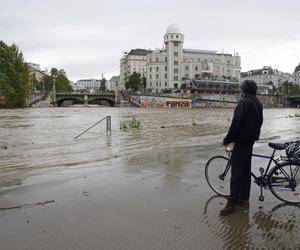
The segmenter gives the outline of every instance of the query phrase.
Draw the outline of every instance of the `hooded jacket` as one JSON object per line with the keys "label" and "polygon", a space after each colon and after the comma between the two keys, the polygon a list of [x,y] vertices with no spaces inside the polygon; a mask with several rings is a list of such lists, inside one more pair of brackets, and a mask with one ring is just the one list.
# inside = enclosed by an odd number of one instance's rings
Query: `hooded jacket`
{"label": "hooded jacket", "polygon": [[256,96],[257,87],[255,82],[251,80],[245,80],[242,85],[242,93],[241,98],[238,104],[235,109],[231,125],[229,130],[223,141],[223,144],[226,145],[233,142],[236,143],[252,143],[259,139],[261,128],[263,121],[263,107],[261,103]]}

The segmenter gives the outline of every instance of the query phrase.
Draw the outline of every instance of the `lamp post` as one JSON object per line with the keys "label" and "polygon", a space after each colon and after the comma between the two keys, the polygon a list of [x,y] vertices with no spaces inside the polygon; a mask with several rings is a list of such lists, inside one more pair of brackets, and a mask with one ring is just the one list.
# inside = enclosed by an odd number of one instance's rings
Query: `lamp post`
{"label": "lamp post", "polygon": [[55,78],[53,78],[53,84],[52,88],[53,96],[53,104],[56,105],[56,89]]}

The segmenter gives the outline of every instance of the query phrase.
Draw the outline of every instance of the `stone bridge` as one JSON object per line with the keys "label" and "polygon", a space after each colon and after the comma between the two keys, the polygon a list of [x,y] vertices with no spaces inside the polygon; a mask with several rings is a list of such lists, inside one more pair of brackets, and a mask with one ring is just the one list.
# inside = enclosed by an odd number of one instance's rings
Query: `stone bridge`
{"label": "stone bridge", "polygon": [[52,102],[58,106],[64,105],[81,104],[85,105],[92,104],[96,104],[101,105],[107,103],[111,105],[109,106],[114,106],[116,102],[116,96],[114,92],[102,92],[93,94],[83,93],[56,93],[55,98],[56,99]]}

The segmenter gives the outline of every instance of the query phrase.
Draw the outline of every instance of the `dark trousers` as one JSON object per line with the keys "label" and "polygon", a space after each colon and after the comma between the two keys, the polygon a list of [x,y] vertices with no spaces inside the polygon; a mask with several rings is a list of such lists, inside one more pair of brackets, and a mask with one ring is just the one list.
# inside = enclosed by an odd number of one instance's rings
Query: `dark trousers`
{"label": "dark trousers", "polygon": [[230,194],[229,201],[234,205],[238,204],[239,200],[249,199],[250,194],[251,180],[251,161],[252,157],[253,143],[246,144],[242,143],[235,143],[232,153],[231,158],[232,165],[231,170],[230,190]]}

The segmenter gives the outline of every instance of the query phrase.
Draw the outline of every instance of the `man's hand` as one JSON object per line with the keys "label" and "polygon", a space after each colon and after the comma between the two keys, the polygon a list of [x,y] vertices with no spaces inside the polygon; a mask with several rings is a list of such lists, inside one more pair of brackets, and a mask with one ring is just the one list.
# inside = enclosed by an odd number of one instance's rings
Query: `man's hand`
{"label": "man's hand", "polygon": [[232,143],[228,144],[224,144],[225,150],[227,152],[231,152],[233,150],[234,144],[235,143]]}

